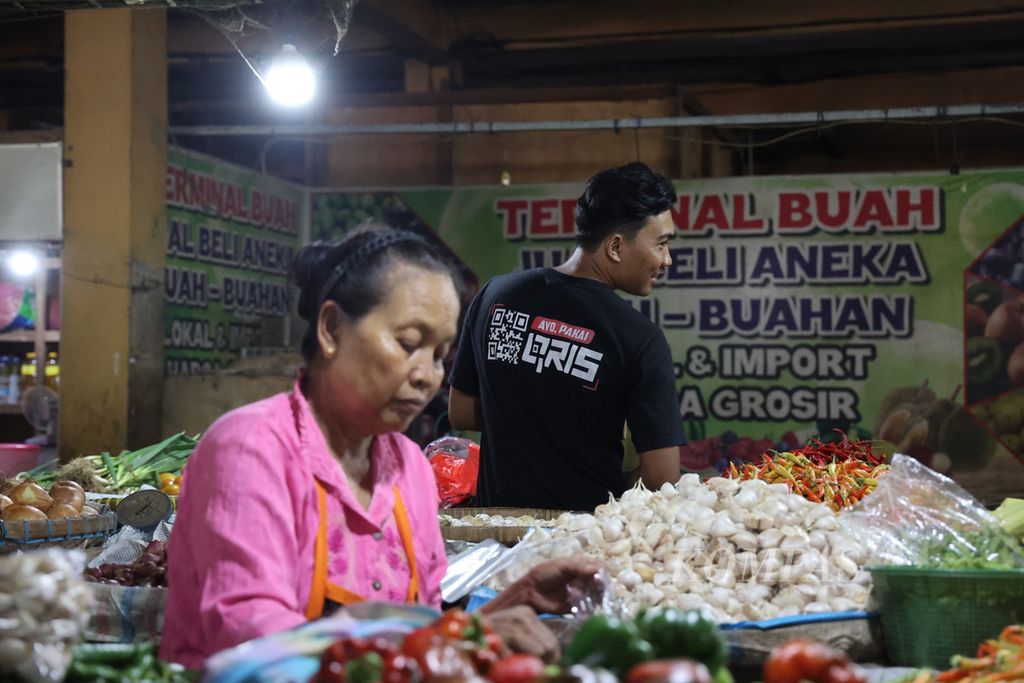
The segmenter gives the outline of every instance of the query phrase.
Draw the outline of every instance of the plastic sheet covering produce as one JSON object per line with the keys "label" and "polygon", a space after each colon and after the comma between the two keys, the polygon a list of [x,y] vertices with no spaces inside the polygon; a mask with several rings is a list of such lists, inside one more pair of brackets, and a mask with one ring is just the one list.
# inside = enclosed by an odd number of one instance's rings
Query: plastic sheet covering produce
{"label": "plastic sheet covering produce", "polygon": [[80,638],[89,616],[92,598],[82,575],[85,562],[83,552],[52,548],[0,557],[0,681],[21,680],[30,683],[58,683],[63,680],[72,656],[72,647]]}
{"label": "plastic sheet covering produce", "polygon": [[94,583],[89,583],[96,607],[91,613],[85,632],[86,639],[91,642],[125,643],[142,642],[150,640],[159,641],[162,633],[167,596],[167,589],[162,587],[125,586]]}
{"label": "plastic sheet covering produce", "polygon": [[364,638],[382,637],[398,640],[415,629],[429,624],[439,616],[438,612],[430,608],[393,605],[384,603],[361,603],[331,617],[315,621],[292,630],[258,639],[217,654],[207,660],[202,679],[204,683],[306,683],[319,668],[319,656],[326,647],[336,640],[353,637]]}
{"label": "plastic sheet covering produce", "polygon": [[1002,528],[997,519],[971,495],[951,480],[909,457],[897,454],[892,460],[890,472],[880,480],[874,493],[840,514],[840,525],[855,535],[869,548],[879,563],[951,569],[1012,569],[1024,567],[1024,548]]}
{"label": "plastic sheet covering produce", "polygon": [[[167,595],[167,589],[162,587],[113,585],[89,581],[88,586],[94,597],[95,607],[91,613],[85,633],[88,640],[97,642],[130,643],[159,639],[162,633]],[[88,563],[90,568],[97,568],[105,564],[130,565],[138,559],[151,541],[168,541],[174,524],[164,520],[150,534],[131,527],[124,527],[114,536],[107,540],[102,551]]]}
{"label": "plastic sheet covering produce", "polygon": [[447,571],[441,582],[442,601],[450,603],[455,602],[471,592],[476,587],[482,584],[495,570],[495,566],[503,566],[502,558],[512,550],[490,538],[480,543],[472,545],[460,553],[449,558]]}
{"label": "plastic sheet covering produce", "polygon": [[[441,583],[442,599],[446,602],[453,602],[469,594],[475,589],[496,580],[500,577],[505,579],[504,586],[516,579],[526,570],[516,570],[512,565],[531,567],[547,559],[546,555],[558,542],[549,540],[537,541],[537,528],[531,528],[517,545],[511,548],[491,539],[472,545],[461,553],[449,558],[448,569]],[[515,577],[511,578],[510,573],[514,573]]]}

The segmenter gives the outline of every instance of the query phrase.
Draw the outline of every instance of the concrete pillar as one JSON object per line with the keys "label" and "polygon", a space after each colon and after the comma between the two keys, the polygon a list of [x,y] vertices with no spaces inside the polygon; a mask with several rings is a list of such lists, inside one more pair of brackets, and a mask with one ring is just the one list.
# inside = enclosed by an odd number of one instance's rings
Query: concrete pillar
{"label": "concrete pillar", "polygon": [[63,255],[60,428],[59,443],[61,459],[99,451],[138,447],[161,438],[163,314],[163,276],[167,238],[165,207],[167,100],[166,17],[163,9],[101,9],[65,13],[65,155],[69,163],[65,175],[65,231]]}

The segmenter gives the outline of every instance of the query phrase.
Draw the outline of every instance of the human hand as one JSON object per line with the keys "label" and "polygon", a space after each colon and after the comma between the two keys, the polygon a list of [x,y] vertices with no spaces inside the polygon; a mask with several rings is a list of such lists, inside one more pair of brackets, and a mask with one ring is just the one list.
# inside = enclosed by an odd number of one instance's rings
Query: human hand
{"label": "human hand", "polygon": [[560,655],[559,644],[555,636],[538,618],[534,611],[528,605],[521,605],[489,612],[486,619],[495,634],[499,635],[506,646],[513,651],[535,655],[550,663],[557,661]]}
{"label": "human hand", "polygon": [[570,590],[587,593],[595,587],[596,580],[595,576],[602,566],[598,560],[584,555],[576,555],[549,561],[536,566],[520,579],[510,586],[484,607],[483,611],[499,610],[516,605],[528,605],[539,613],[565,614],[571,610]]}

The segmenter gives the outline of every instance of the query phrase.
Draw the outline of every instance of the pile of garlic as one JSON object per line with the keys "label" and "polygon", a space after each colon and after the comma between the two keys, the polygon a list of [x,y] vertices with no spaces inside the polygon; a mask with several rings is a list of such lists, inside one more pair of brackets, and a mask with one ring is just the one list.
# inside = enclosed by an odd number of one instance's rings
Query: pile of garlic
{"label": "pile of garlic", "polygon": [[72,658],[72,645],[78,641],[88,622],[93,601],[92,594],[83,577],[85,559],[81,552],[49,548],[0,557],[0,680],[8,680],[7,673],[30,683],[45,683],[62,680]]}
{"label": "pile of garlic", "polygon": [[508,516],[481,513],[459,517],[443,514],[438,515],[441,527],[465,527],[469,526],[476,527],[555,527],[555,520],[534,518],[532,515]]}
{"label": "pile of garlic", "polygon": [[787,485],[754,480],[740,482],[720,477],[701,482],[697,474],[687,474],[675,485],[667,484],[654,493],[640,485],[598,507],[592,515],[563,515],[552,530],[537,530],[525,541],[521,554],[525,559],[492,579],[492,587],[502,589],[542,560],[582,552],[605,561],[614,595],[628,611],[659,605],[708,610],[720,623],[767,619],[806,613],[839,612],[865,608],[870,590],[870,574],[862,568],[870,558],[865,546],[841,529],[834,511],[789,492]]}

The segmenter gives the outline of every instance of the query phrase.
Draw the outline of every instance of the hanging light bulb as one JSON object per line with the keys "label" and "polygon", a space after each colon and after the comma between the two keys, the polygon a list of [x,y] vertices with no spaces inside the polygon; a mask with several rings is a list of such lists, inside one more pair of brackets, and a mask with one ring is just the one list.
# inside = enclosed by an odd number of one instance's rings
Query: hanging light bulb
{"label": "hanging light bulb", "polygon": [[511,183],[511,173],[507,170],[503,170],[500,175],[500,184],[503,186],[509,186]]}
{"label": "hanging light bulb", "polygon": [[32,251],[25,249],[18,249],[7,253],[5,259],[7,268],[17,277],[26,278],[32,276],[39,270],[40,264],[38,256]]}
{"label": "hanging light bulb", "polygon": [[313,98],[316,88],[316,75],[306,58],[291,44],[286,43],[270,65],[263,79],[264,84],[272,100],[281,106],[290,107],[298,107],[308,104]]}

